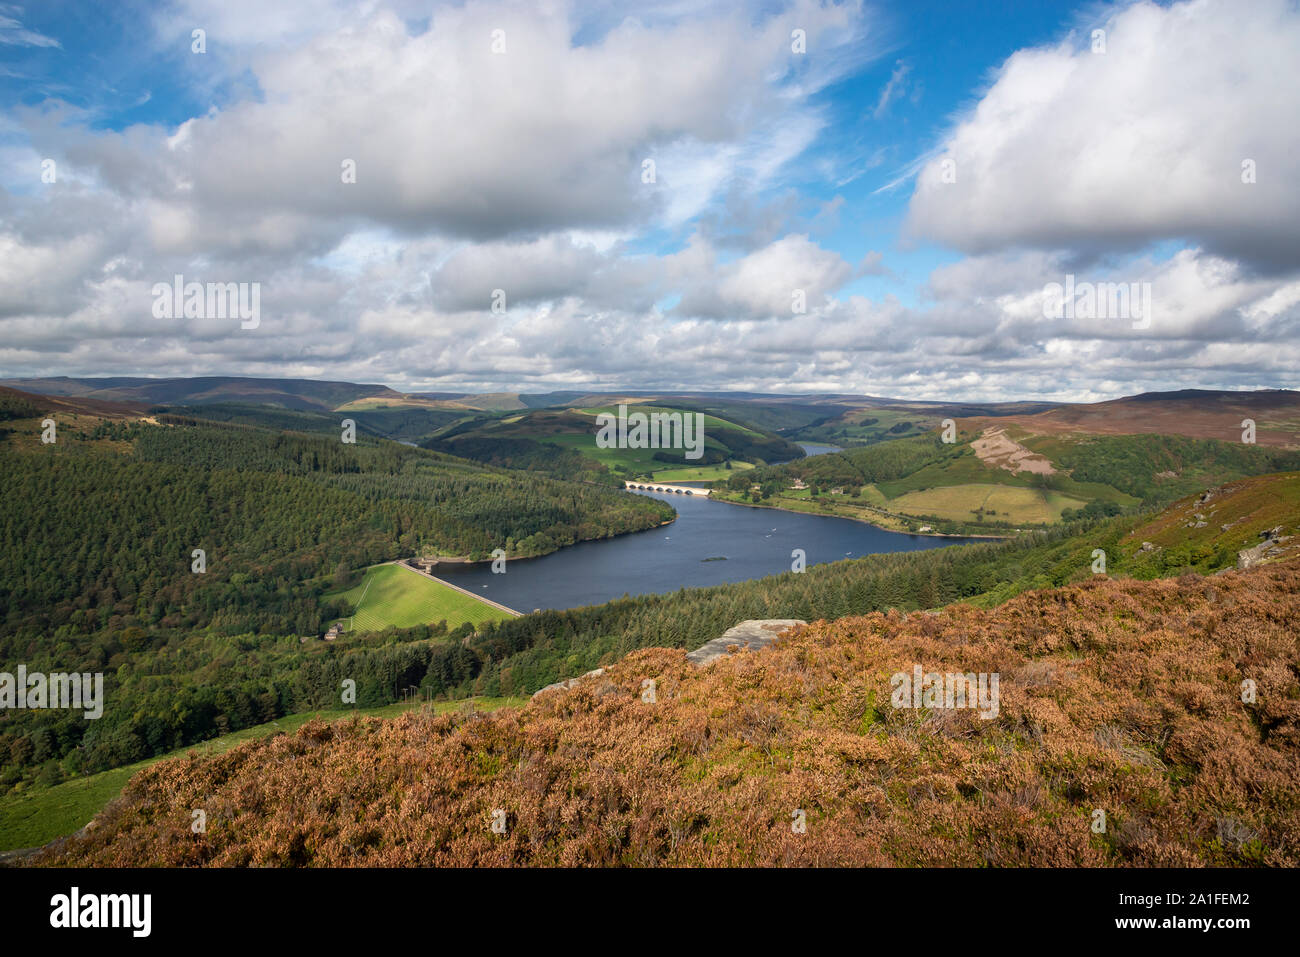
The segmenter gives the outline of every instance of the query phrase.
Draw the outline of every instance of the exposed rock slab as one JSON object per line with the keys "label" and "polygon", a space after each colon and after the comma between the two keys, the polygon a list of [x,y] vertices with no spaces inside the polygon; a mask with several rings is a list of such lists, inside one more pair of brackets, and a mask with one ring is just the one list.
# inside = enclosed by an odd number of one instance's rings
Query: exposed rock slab
{"label": "exposed rock slab", "polygon": [[1271,529],[1261,532],[1260,536],[1265,540],[1259,544],[1251,548],[1240,550],[1237,557],[1237,568],[1242,571],[1255,567],[1281,550],[1282,543],[1289,541],[1293,536],[1282,535],[1283,526],[1277,526]]}
{"label": "exposed rock slab", "polygon": [[687,654],[687,660],[699,666],[706,664],[731,653],[730,649],[741,650],[757,650],[772,644],[783,634],[793,628],[806,625],[806,621],[795,619],[746,620],[726,631],[723,635],[708,642]]}

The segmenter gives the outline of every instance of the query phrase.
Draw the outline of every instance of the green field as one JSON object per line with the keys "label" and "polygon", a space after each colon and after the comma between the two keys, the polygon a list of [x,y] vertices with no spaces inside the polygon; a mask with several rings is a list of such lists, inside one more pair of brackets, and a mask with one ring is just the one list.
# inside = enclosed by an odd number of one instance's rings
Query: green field
{"label": "green field", "polygon": [[[1041,485],[1041,478],[1028,472],[1013,473],[1004,469],[991,467],[978,459],[973,452],[963,450],[963,453],[940,463],[928,465],[902,478],[879,483],[881,492],[893,501],[911,492],[959,488],[974,485],[996,485],[1036,491]],[[1080,482],[1065,473],[1052,477],[1056,490],[1070,497],[1090,501],[1112,502],[1125,507],[1138,504],[1139,500],[1110,486],[1092,482]]]}
{"label": "green field", "polygon": [[361,582],[340,595],[357,608],[352,618],[343,619],[345,631],[380,631],[390,626],[405,628],[446,621],[449,628],[453,629],[466,622],[477,625],[485,621],[503,620],[512,616],[473,597],[441,584],[397,563],[369,567]]}
{"label": "green field", "polygon": [[[752,479],[771,506],[866,520],[890,529],[914,530],[928,520],[947,534],[1011,534],[1016,527],[1050,525],[1062,521],[1065,510],[1080,510],[1093,501],[1121,508],[1136,506],[1141,500],[1104,483],[1077,480],[1064,472],[1048,476],[1004,470],[981,461],[968,445],[947,449],[916,444],[925,440],[905,440],[849,450],[837,457],[814,458],[755,472]],[[755,487],[723,489],[715,482],[714,497],[730,501],[753,501]],[[791,488],[796,477],[819,490]],[[881,476],[874,482],[859,482],[868,473]],[[844,494],[832,494],[833,488],[841,488]]]}
{"label": "green field", "polygon": [[[7,794],[0,798],[0,851],[40,846],[80,829],[116,797],[136,772],[157,762],[180,756],[192,751],[201,755],[220,754],[243,742],[263,738],[279,732],[292,732],[310,720],[318,717],[328,721],[337,720],[357,714],[389,718],[422,704],[416,702],[394,704],[376,708],[309,711],[283,717],[275,721],[234,732],[191,747],[115,769],[67,781],[54,786]],[[485,711],[510,706],[521,706],[527,702],[522,698],[468,698],[476,709]],[[432,706],[437,714],[463,707],[468,701],[435,702]]]}
{"label": "green field", "polygon": [[669,468],[657,470],[652,474],[655,481],[665,482],[713,481],[728,478],[736,471],[754,468],[753,464],[737,460],[731,463],[731,470],[722,464],[699,467]]}
{"label": "green field", "polygon": [[[862,505],[870,505],[880,507],[888,506],[888,501],[874,484],[868,484],[863,486],[858,490],[859,494],[855,498],[852,494],[836,496],[822,496],[819,502],[856,507]],[[813,503],[813,493],[810,488],[802,489],[786,489],[781,491],[777,497]]]}
{"label": "green field", "polygon": [[650,473],[655,467],[663,467],[664,463],[654,461],[653,456],[659,450],[651,449],[613,448],[601,448],[596,445],[595,431],[591,433],[576,433],[541,436],[537,440],[550,444],[573,450],[613,470],[621,466],[635,474]]}
{"label": "green field", "polygon": [[966,484],[905,493],[889,503],[892,508],[905,514],[967,522],[974,520],[977,509],[996,520],[1006,521],[1016,525],[1060,522],[1062,509],[1080,508],[1087,503],[1052,490],[989,484]]}

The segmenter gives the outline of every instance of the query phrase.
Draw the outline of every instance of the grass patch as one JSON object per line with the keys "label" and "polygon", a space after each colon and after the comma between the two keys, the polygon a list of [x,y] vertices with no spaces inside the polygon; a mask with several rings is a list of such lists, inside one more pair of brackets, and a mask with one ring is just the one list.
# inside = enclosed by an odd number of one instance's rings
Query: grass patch
{"label": "grass patch", "polygon": [[[648,448],[602,448],[597,446],[594,428],[592,433],[578,433],[538,436],[536,440],[576,451],[614,470],[620,466],[633,473],[648,474],[671,470],[684,470],[689,467],[670,465],[654,458],[657,453],[664,450]],[[706,430],[704,449],[713,449],[724,454],[730,452],[725,445],[709,437]],[[714,478],[726,476],[721,473]]]}
{"label": "grass patch", "polygon": [[497,608],[397,564],[389,564],[370,567],[359,584],[340,595],[357,608],[352,618],[343,620],[346,630],[358,632],[380,631],[390,626],[405,628],[445,621],[451,630],[468,621],[475,626],[485,621],[503,620],[511,616]]}
{"label": "grass patch", "polygon": [[672,468],[655,471],[652,476],[655,481],[666,482],[697,481],[712,481],[729,479],[734,472],[754,468],[752,463],[736,460],[731,463],[731,470],[722,464],[697,467]]}
{"label": "grass patch", "polygon": [[891,506],[901,512],[918,516],[930,516],[953,521],[971,521],[976,510],[982,510],[985,515],[1017,525],[1060,522],[1062,509],[1083,507],[1087,502],[1050,490],[986,484],[969,484],[909,492],[892,501]]}

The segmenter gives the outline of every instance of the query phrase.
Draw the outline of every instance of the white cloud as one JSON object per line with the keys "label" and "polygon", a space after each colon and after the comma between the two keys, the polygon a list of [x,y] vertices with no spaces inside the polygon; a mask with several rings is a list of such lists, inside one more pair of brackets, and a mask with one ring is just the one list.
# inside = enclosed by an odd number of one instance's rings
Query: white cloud
{"label": "white cloud", "polygon": [[905,92],[905,82],[910,69],[909,65],[900,60],[896,64],[887,83],[882,90],[872,114],[873,118],[879,120],[885,116],[891,104]]}
{"label": "white cloud", "polygon": [[[1179,239],[1271,271],[1300,268],[1300,123],[1300,85],[1288,81],[1300,59],[1300,12],[1283,0],[1258,0],[1247,5],[1220,0],[1194,0],[1164,8],[1143,2],[1115,11],[1105,22],[1105,53],[1093,53],[1087,40],[1019,51],[1005,62],[992,85],[919,174],[910,208],[909,228],[915,234],[978,253],[1020,244],[1048,248],[1137,248],[1153,240]],[[1242,163],[1254,161],[1258,182],[1244,185]],[[957,181],[944,182],[943,162],[953,162]]]}
{"label": "white cloud", "polygon": [[[474,1],[425,14],[419,2],[311,5],[186,0],[160,13],[161,43],[209,30],[211,87],[247,70],[259,92],[176,126],[106,131],[66,105],[7,116],[0,170],[22,182],[0,195],[0,374],[266,374],[381,381],[409,390],[590,387],[853,391],[918,398],[1096,398],[1135,388],[1289,385],[1300,358],[1300,265],[1295,264],[1296,91],[1287,87],[1260,104],[1261,77],[1295,47],[1293,15],[1263,0],[1258,19],[1227,15],[1218,3],[1122,9],[1110,19],[1107,53],[1094,59],[1069,45],[1017,53],[937,153],[958,156],[958,184],[938,188],[924,171],[909,211],[914,229],[968,251],[967,259],[934,270],[925,286],[873,301],[851,283],[862,276],[892,276],[895,250],[819,241],[851,234],[861,213],[852,199],[804,196],[794,183],[836,165],[826,153],[805,161],[829,122],[813,95],[874,52],[861,38],[870,13],[803,0],[777,14],[720,3],[700,8],[548,5]],[[178,273],[198,281],[261,282],[263,318],[258,329],[152,318],[150,288]],[[1156,313],[1146,330],[1107,320],[1043,318],[1043,287],[1069,273],[1084,281],[1151,282]],[[1260,182],[1247,188],[1220,168],[1249,141]],[[37,186],[35,160],[58,156],[59,183]],[[898,68],[877,104],[884,110],[913,78]],[[809,30],[809,55],[789,55],[793,24]],[[506,29],[507,54],[491,54],[490,29]],[[342,159],[357,160],[357,184],[340,182]],[[641,182],[642,159],[656,159],[656,183]],[[491,292],[506,291],[507,312],[490,312]],[[1144,244],[1167,236],[1184,239],[1153,254]],[[803,290],[808,312],[794,312],[793,292]]]}
{"label": "white cloud", "polygon": [[[175,133],[153,129],[95,133],[32,117],[33,134],[97,173],[108,189],[154,201],[155,236],[181,250],[280,249],[324,235],[335,241],[361,221],[414,234],[433,232],[478,240],[535,235],[562,229],[617,230],[655,220],[676,224],[694,215],[720,190],[737,180],[761,189],[811,142],[822,122],[808,98],[837,73],[871,55],[855,8],[800,1],[784,11],[759,16],[743,8],[709,11],[648,26],[628,17],[584,44],[573,39],[582,25],[580,5],[484,2],[438,7],[422,33],[387,5],[371,4],[345,15],[331,5],[310,16],[296,5],[190,2],[161,18],[164,30],[187,35],[190,25],[205,25],[211,47],[227,46],[211,67],[249,71],[259,93],[185,122]],[[788,33],[795,22],[827,48],[802,74],[791,67]],[[642,161],[656,159],[661,190],[641,183]],[[356,183],[342,182],[343,161],[355,161]],[[503,31],[504,52],[493,52],[494,31]]]}
{"label": "white cloud", "polygon": [[60,48],[61,44],[55,39],[27,29],[17,20],[0,12],[0,45],[46,48]]}
{"label": "white cloud", "polygon": [[674,311],[680,315],[713,318],[790,318],[796,316],[796,296],[801,309],[815,309],[854,275],[853,267],[835,252],[821,248],[805,235],[790,235],[727,264],[712,265],[695,277]]}

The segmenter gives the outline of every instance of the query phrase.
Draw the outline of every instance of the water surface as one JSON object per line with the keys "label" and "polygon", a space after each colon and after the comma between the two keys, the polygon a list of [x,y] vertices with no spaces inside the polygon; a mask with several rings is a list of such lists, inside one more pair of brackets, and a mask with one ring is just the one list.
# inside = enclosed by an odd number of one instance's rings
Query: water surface
{"label": "water surface", "polygon": [[659,528],[605,540],[569,546],[547,556],[508,562],[505,574],[492,574],[489,564],[438,567],[435,574],[466,589],[524,613],[539,608],[561,609],[601,603],[625,595],[672,592],[678,589],[742,581],[791,570],[793,549],[804,549],[807,566],[883,552],[914,551],[969,542],[975,539],[939,538],[887,531],[848,519],[737,505],[677,494],[637,492],[669,503],[679,512],[676,522]]}

